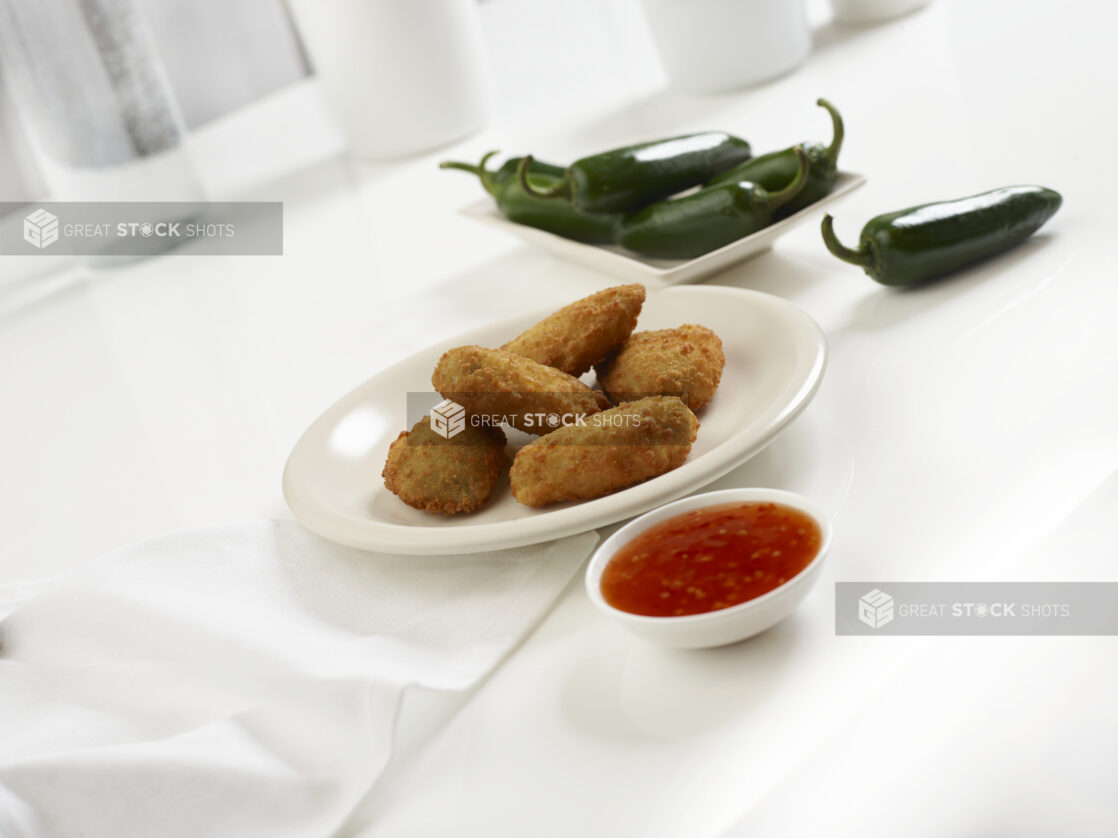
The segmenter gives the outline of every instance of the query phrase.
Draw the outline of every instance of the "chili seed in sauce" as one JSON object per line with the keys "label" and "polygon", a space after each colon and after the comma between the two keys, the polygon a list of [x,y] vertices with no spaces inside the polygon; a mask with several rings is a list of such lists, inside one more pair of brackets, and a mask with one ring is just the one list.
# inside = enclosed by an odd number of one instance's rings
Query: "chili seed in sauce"
{"label": "chili seed in sauce", "polygon": [[693,510],[654,525],[621,548],[604,569],[600,584],[604,600],[617,609],[640,615],[668,617],[705,613],[733,606],[768,593],[799,574],[818,554],[823,533],[815,520],[799,510],[782,504],[749,502],[727,504]]}

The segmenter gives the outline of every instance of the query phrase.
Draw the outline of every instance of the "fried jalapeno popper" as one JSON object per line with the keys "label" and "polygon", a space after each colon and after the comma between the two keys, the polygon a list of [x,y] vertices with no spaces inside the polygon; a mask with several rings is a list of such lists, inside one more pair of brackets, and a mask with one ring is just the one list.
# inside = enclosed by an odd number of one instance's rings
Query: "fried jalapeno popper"
{"label": "fried jalapeno popper", "polygon": [[619,403],[652,395],[672,395],[680,397],[692,411],[698,411],[710,402],[719,384],[725,363],[721,340],[712,330],[699,325],[687,324],[677,328],[633,333],[615,353],[596,366],[598,381],[611,399]]}
{"label": "fried jalapeno popper", "polygon": [[601,497],[677,468],[685,460],[696,437],[699,424],[691,410],[677,397],[649,397],[589,416],[584,424],[561,428],[526,445],[516,455],[510,473],[512,492],[519,502],[534,508],[564,501]]}
{"label": "fried jalapeno popper", "polygon": [[602,392],[594,391],[572,376],[512,352],[488,349],[478,346],[466,346],[449,350],[440,359],[432,376],[432,385],[442,396],[464,406],[470,413],[495,417],[525,432],[536,434],[546,433],[577,416],[594,414],[610,405]]}
{"label": "fried jalapeno popper", "polygon": [[490,496],[500,477],[505,461],[504,449],[506,438],[501,429],[468,426],[447,440],[430,429],[429,417],[424,417],[409,431],[402,432],[392,444],[382,474],[386,487],[408,505],[433,514],[450,514],[475,511],[481,507]]}
{"label": "fried jalapeno popper", "polygon": [[645,287],[639,284],[630,284],[606,289],[570,304],[545,318],[502,347],[502,349],[521,355],[544,365],[554,367],[573,376],[580,376],[622,343],[634,329],[645,298]]}

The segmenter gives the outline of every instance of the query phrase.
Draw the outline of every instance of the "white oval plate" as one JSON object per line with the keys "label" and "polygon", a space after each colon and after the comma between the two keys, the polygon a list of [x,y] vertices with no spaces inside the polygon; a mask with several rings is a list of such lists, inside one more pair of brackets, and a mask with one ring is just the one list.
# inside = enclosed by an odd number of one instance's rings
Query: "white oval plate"
{"label": "white oval plate", "polygon": [[380,476],[390,444],[406,426],[406,393],[430,391],[430,375],[438,359],[448,348],[471,344],[499,346],[550,312],[542,312],[479,329],[425,349],[372,377],[327,410],[303,435],[288,458],[283,480],[284,495],[292,511],[310,530],[332,541],[367,550],[413,554],[453,554],[507,548],[546,541],[593,529],[632,517],[704,486],[760,451],[806,407],[818,388],[826,364],[826,343],[820,328],[807,314],[781,298],[753,291],[721,287],[675,287],[649,293],[637,326],[643,331],[696,323],[713,329],[722,340],[727,362],[717,394],[698,416],[701,424],[693,449],[682,467],[604,498],[534,509],[521,505],[512,497],[505,478],[483,510],[469,515],[433,516],[408,507],[386,489]]}
{"label": "white oval plate", "polygon": [[502,229],[530,243],[541,247],[560,257],[631,282],[658,282],[668,285],[697,282],[766,251],[772,247],[776,240],[796,226],[815,216],[819,210],[840,199],[866,182],[865,176],[851,172],[841,172],[834,188],[829,194],[795,213],[754,233],[701,256],[687,260],[666,260],[640,256],[615,245],[586,244],[570,240],[546,231],[509,221],[498,210],[492,199],[487,197],[465,207],[461,212],[469,217]]}

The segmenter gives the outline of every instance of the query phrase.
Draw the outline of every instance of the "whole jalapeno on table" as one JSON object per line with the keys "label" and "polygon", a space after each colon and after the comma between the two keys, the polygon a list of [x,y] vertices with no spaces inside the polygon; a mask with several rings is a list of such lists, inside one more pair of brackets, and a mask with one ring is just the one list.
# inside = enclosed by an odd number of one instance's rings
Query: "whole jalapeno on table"
{"label": "whole jalapeno on table", "polygon": [[[523,157],[511,158],[494,171],[486,168],[489,159],[498,152],[486,153],[477,166],[451,160],[440,164],[441,168],[462,170],[477,175],[486,191],[493,197],[503,215],[511,221],[540,229],[574,240],[587,243],[600,243],[611,242],[617,217],[612,215],[590,215],[579,212],[563,201],[542,201],[525,193],[517,173]],[[540,188],[548,188],[561,181],[565,171],[562,167],[533,160],[527,172],[530,183]]]}
{"label": "whole jalapeno on table", "polygon": [[[659,140],[616,149],[579,159],[567,167],[561,182],[545,189],[538,188],[529,183],[524,184],[525,191],[541,199],[564,200],[580,211],[588,213],[604,213],[633,210],[703,183],[713,176],[749,159],[752,151],[747,141],[722,132],[706,132]],[[528,156],[521,161],[520,169],[528,174],[534,158]]]}
{"label": "whole jalapeno on table", "polygon": [[952,201],[925,204],[875,217],[863,226],[857,250],[844,246],[835,235],[832,216],[824,215],[821,234],[828,250],[842,260],[862,267],[869,276],[884,285],[905,286],[941,276],[1008,249],[1024,241],[1045,223],[1061,206],[1062,196],[1053,190],[1038,186],[1011,186]]}
{"label": "whole jalapeno on table", "polygon": [[795,198],[807,183],[809,164],[803,148],[796,147],[795,153],[799,166],[796,176],[781,190],[771,193],[762,186],[747,181],[726,183],[704,188],[693,194],[655,203],[622,218],[616,229],[616,242],[637,253],[654,258],[684,259],[697,257],[758,231],[771,223],[775,211]]}
{"label": "whole jalapeno on table", "polygon": [[[844,139],[844,124],[840,113],[828,100],[821,98],[816,103],[828,112],[832,121],[832,139],[829,147],[818,143],[806,143],[802,146],[809,160],[808,180],[803,190],[792,200],[779,209],[775,218],[786,217],[824,197],[831,192],[838,180],[838,159]],[[790,183],[798,172],[798,160],[793,147],[758,156],[707,181],[707,186],[745,180],[759,185],[771,192],[779,191]]]}

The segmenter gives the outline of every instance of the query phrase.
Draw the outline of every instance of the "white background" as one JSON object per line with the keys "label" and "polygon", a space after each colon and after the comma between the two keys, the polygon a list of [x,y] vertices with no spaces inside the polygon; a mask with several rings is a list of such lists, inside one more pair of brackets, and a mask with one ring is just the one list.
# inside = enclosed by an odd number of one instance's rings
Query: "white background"
{"label": "white background", "polygon": [[835,544],[820,584],[793,620],[749,643],[701,654],[662,651],[630,638],[595,614],[576,584],[531,639],[409,764],[400,765],[344,835],[716,836],[736,824],[751,835],[882,834],[932,824],[953,834],[1112,835],[1118,832],[1112,784],[1118,753],[1113,696],[1115,640],[835,638],[831,600],[833,581],[1117,578],[1118,540],[1103,528],[1118,467],[1118,346],[1112,158],[1117,141],[1113,7],[1087,0],[1056,4],[937,0],[925,12],[875,28],[847,29],[821,21],[810,63],[768,87],[700,99],[667,93],[634,3],[497,1],[483,7],[498,108],[487,132],[438,153],[374,167],[331,156],[339,140],[308,83],[209,126],[194,144],[204,176],[219,196],[285,201],[286,256],[271,258],[169,257],[113,272],[75,272],[0,285],[0,579],[11,580],[75,568],[108,548],[170,529],[286,512],[278,489],[284,458],[305,426],[333,400],[381,368],[447,335],[542,306],[559,305],[612,283],[456,215],[480,190],[467,176],[435,169],[440,158],[475,159],[491,147],[560,160],[629,140],[706,127],[746,135],[760,151],[828,134],[827,118],[812,103],[823,94],[843,109],[849,131],[844,165],[871,180],[833,210],[841,238],[853,242],[862,223],[879,212],[1013,183],[1036,182],[1062,191],[1066,205],[1037,238],[1013,253],[925,289],[886,290],[824,252],[814,220],[781,240],[774,251],[709,281],[784,295],[815,317],[830,338],[831,366],[815,403],[777,443],[712,487],[769,485],[813,495],[834,514]]}

